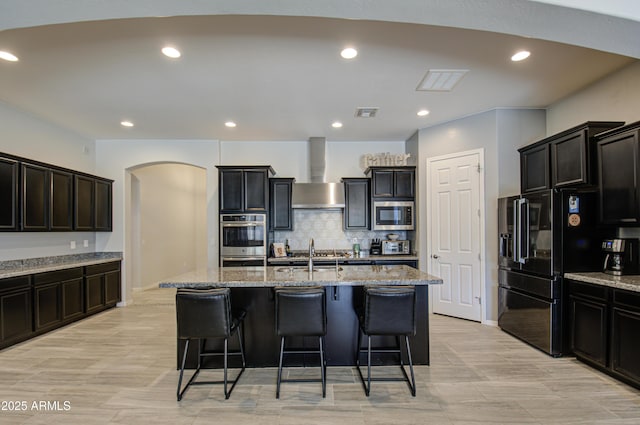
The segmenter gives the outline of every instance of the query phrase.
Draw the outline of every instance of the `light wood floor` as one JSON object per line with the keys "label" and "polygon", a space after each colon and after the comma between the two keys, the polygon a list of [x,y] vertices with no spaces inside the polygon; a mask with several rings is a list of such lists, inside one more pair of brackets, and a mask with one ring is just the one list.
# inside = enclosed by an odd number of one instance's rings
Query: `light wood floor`
{"label": "light wood floor", "polygon": [[[441,316],[431,316],[431,366],[417,366],[417,397],[411,397],[404,383],[373,383],[371,396],[366,398],[352,368],[329,368],[326,400],[321,398],[320,384],[283,384],[280,401],[275,399],[276,369],[248,369],[228,401],[223,398],[220,386],[198,386],[190,388],[182,402],[176,402],[175,393],[178,373],[175,369],[176,357],[174,289],[155,289],[135,294],[136,305],[112,310],[0,352],[0,424],[237,424],[487,424],[491,423],[514,424],[640,424],[640,392],[590,368],[572,358],[553,359],[495,328]],[[16,405],[26,409],[15,412]],[[315,368],[303,373],[316,373]]]}

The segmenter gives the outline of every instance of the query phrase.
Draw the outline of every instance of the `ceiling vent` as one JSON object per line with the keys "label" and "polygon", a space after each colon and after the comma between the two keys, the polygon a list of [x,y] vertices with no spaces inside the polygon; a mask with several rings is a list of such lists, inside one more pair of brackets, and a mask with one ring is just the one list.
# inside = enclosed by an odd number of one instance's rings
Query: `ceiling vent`
{"label": "ceiling vent", "polygon": [[433,69],[428,71],[421,81],[416,89],[418,91],[451,91],[454,87],[464,76],[469,70],[459,69]]}
{"label": "ceiling vent", "polygon": [[376,115],[379,109],[378,107],[358,107],[356,110],[355,116],[361,118],[374,118]]}

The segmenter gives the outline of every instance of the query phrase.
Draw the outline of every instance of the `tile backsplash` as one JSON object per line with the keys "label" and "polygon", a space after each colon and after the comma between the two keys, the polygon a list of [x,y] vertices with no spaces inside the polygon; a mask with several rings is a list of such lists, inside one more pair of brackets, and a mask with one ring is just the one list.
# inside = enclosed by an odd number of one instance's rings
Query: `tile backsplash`
{"label": "tile backsplash", "polygon": [[308,249],[310,239],[314,238],[315,250],[351,250],[353,243],[359,243],[362,250],[369,250],[370,240],[374,238],[385,239],[388,233],[398,233],[401,239],[406,239],[406,232],[400,231],[393,232],[385,231],[344,231],[343,226],[343,210],[336,210],[294,209],[294,231],[274,231],[274,237],[273,242],[284,242],[288,239],[291,250],[304,250]]}

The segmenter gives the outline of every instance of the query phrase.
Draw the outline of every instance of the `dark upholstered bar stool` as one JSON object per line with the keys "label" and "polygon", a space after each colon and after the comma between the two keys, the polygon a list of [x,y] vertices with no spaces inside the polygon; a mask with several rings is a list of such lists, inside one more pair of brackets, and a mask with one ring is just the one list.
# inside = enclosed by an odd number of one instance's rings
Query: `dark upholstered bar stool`
{"label": "dark upholstered bar stool", "polygon": [[[178,289],[176,297],[177,333],[179,339],[186,340],[177,389],[177,398],[179,402],[190,385],[213,384],[224,384],[225,399],[228,399],[237,382],[245,369],[245,362],[241,329],[241,325],[245,315],[244,310],[232,314],[229,288],[203,290],[193,289]],[[194,381],[200,371],[202,358],[209,356],[224,356],[224,381]],[[181,386],[189,344],[192,339],[198,339],[198,358],[197,369],[181,391]],[[228,381],[228,359],[232,355],[239,355],[242,359],[242,367],[235,380]],[[224,339],[224,352],[203,352],[206,339],[217,338]],[[236,352],[228,352],[228,339],[237,332],[240,350]],[[228,382],[232,384],[231,388],[227,390]]]}
{"label": "dark upholstered bar stool", "polygon": [[[275,293],[276,323],[276,332],[280,339],[280,351],[276,395],[279,399],[281,382],[322,382],[322,396],[326,397],[326,363],[324,355],[324,338],[327,326],[326,305],[326,297],[324,288],[276,288]],[[321,379],[282,379],[283,359],[285,354],[320,354],[320,369]],[[318,337],[319,345],[318,350],[310,350],[301,348],[285,350],[285,338],[294,336]]]}
{"label": "dark upholstered bar stool", "polygon": [[[357,310],[360,328],[357,345],[356,364],[366,395],[369,396],[372,381],[406,381],[414,398],[416,392],[415,379],[408,336],[416,335],[416,307],[415,287],[399,286],[389,287],[366,287],[364,295],[364,307]],[[398,353],[403,378],[371,378],[371,357],[371,353]],[[396,348],[381,348],[371,349],[371,336],[395,336]],[[404,336],[411,376],[411,380],[407,375],[402,358],[399,336]],[[360,368],[360,355],[363,351],[367,353],[367,377],[366,382]],[[362,349],[361,344],[361,338],[364,333],[368,337],[367,349]]]}

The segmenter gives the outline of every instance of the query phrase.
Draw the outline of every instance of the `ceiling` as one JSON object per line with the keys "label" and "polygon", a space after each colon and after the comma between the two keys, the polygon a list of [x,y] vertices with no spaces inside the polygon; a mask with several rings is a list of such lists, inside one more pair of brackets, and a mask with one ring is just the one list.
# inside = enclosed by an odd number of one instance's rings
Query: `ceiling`
{"label": "ceiling", "polygon": [[[306,140],[310,137],[324,137],[333,141],[403,141],[419,129],[496,108],[543,108],[633,62],[636,58],[555,42],[491,32],[420,24],[315,17],[212,15],[102,20],[10,29],[0,31],[0,50],[9,49],[21,59],[17,62],[0,61],[0,101],[92,139],[204,139],[264,141]],[[469,71],[451,92],[416,91],[418,85],[429,69],[464,69]],[[164,45],[176,46],[182,53],[181,59],[169,59],[159,52]],[[376,107],[380,109],[374,118],[355,118],[357,107]],[[358,49],[358,56],[350,61],[340,57],[340,50],[348,45]],[[521,48],[532,52],[530,59],[513,63],[509,57]],[[132,129],[120,126],[122,119],[134,122]],[[423,118],[415,115],[422,108],[431,112]],[[237,128],[224,127],[225,121],[235,120]],[[335,130],[331,125],[335,120],[343,122],[343,127]]]}

